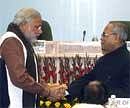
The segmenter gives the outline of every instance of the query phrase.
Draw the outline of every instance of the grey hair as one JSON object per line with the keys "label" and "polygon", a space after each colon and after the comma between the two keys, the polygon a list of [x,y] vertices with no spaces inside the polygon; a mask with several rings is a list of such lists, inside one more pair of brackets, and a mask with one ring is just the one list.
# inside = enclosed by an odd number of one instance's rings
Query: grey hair
{"label": "grey hair", "polygon": [[128,36],[128,26],[126,24],[119,22],[113,22],[115,21],[108,23],[113,25],[113,29],[112,32],[115,33],[119,34],[121,40],[124,42],[127,40]]}
{"label": "grey hair", "polygon": [[40,17],[41,17],[41,14],[36,10],[32,8],[23,8],[19,10],[15,15],[13,21],[14,24],[19,25],[23,23],[30,22],[33,18]]}

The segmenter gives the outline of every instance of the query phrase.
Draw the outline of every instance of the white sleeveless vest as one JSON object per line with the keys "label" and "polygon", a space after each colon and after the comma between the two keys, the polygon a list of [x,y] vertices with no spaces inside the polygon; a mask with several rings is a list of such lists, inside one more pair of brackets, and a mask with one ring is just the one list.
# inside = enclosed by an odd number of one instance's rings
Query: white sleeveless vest
{"label": "white sleeveless vest", "polygon": [[[9,76],[8,70],[6,65],[7,76],[8,84],[8,90],[9,94],[10,102],[9,108],[22,108],[22,96],[23,90],[13,85]],[[24,64],[26,68],[27,51],[24,44],[23,43],[19,38],[17,35],[12,32],[7,32],[2,36],[0,38],[0,46],[1,46],[5,39],[12,37],[18,39],[20,43],[21,43],[23,47],[24,59]],[[38,72],[36,58],[34,55],[34,57],[36,68],[36,80],[38,83]]]}

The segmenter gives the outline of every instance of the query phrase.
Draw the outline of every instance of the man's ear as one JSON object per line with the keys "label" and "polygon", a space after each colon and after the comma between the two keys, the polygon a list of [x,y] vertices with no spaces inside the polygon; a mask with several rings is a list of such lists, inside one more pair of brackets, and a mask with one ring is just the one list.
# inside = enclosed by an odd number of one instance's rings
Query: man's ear
{"label": "man's ear", "polygon": [[27,23],[23,23],[19,25],[19,26],[22,31],[25,31],[27,28]]}
{"label": "man's ear", "polygon": [[121,39],[118,33],[117,35],[116,33],[115,38],[115,42],[118,43],[122,40]]}

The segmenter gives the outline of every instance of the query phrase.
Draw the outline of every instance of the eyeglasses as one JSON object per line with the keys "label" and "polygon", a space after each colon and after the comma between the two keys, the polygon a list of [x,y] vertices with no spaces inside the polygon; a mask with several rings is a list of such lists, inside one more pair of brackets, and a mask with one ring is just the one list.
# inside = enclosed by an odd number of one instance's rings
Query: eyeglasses
{"label": "eyeglasses", "polygon": [[34,31],[41,30],[41,25],[32,23],[29,23],[29,25]]}
{"label": "eyeglasses", "polygon": [[104,32],[100,35],[103,37],[109,36],[112,35],[116,35],[116,33],[111,33],[109,34]]}
{"label": "eyeglasses", "polygon": [[35,31],[36,30],[40,30],[41,29],[41,25],[37,26],[34,26]]}

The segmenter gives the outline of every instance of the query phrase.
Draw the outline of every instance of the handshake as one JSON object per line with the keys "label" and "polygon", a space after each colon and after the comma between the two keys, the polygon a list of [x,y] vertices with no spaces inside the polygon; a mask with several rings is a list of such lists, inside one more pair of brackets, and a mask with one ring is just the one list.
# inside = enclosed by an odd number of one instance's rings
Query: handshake
{"label": "handshake", "polygon": [[60,100],[66,95],[65,92],[67,88],[66,84],[56,84],[58,83],[54,84],[49,84],[51,83],[47,84],[44,83],[44,87],[43,85],[44,90],[42,92],[41,96],[44,96],[42,97],[46,96],[49,100],[53,101]]}
{"label": "handshake", "polygon": [[60,100],[61,99],[65,96],[65,92],[67,88],[66,84],[48,84],[49,90],[49,97],[48,98],[52,101]]}

